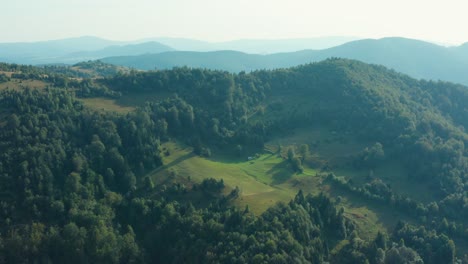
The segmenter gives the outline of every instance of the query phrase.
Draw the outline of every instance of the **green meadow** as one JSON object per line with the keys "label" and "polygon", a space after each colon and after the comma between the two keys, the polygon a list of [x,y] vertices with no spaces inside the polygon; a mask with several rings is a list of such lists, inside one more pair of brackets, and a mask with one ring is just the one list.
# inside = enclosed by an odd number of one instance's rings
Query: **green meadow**
{"label": "green meadow", "polygon": [[278,202],[289,202],[301,189],[306,193],[318,194],[324,192],[339,202],[340,206],[345,207],[345,215],[356,223],[363,237],[373,237],[380,230],[392,227],[396,222],[390,221],[381,222],[382,214],[374,211],[361,199],[338,189],[324,182],[326,174],[306,165],[303,173],[299,174],[293,172],[286,159],[278,154],[267,151],[258,154],[255,158],[251,160],[234,157],[230,160],[225,156],[205,158],[192,154],[192,148],[175,142],[168,142],[163,145],[171,155],[164,157],[164,166],[150,173],[154,182],[163,183],[168,180],[172,180],[186,183],[199,182],[206,178],[223,179],[228,192],[237,186],[240,190],[240,197],[235,201],[236,205],[242,208],[248,205],[250,210],[256,214],[260,214],[271,206]]}

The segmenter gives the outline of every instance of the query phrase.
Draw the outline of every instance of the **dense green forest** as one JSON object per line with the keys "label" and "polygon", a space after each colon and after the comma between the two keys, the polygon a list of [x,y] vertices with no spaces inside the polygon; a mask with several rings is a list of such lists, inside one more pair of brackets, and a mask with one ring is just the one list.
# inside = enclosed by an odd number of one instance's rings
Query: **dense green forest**
{"label": "dense green forest", "polygon": [[[0,82],[10,83],[14,79],[37,79],[47,83],[43,89],[1,89],[0,95],[0,263],[253,263],[444,263],[467,262],[468,218],[468,132],[468,88],[451,83],[419,81],[382,67],[349,60],[330,59],[322,62],[286,69],[233,74],[227,72],[185,68],[160,71],[117,71],[113,74],[95,72],[95,77],[77,75],[64,70],[5,64],[0,65]],[[306,157],[314,144],[302,144],[299,149],[289,148],[285,159],[299,175],[306,167],[316,167],[324,176],[322,180],[355,196],[405,215],[409,222],[400,221],[392,229],[364,239],[353,220],[347,217],[337,198],[324,193],[312,196],[307,188],[299,191],[292,200],[278,203],[259,215],[235,205],[235,201],[242,198],[239,188],[225,186],[222,180],[208,179],[198,182],[189,178],[155,179],[149,173],[164,167],[164,157],[172,154],[162,145],[174,140],[192,147],[195,154],[207,158],[220,152],[235,156],[246,151],[261,152],[272,139],[286,137],[292,130],[311,126],[325,127],[339,136],[348,135],[358,142],[373,142],[357,154],[347,157],[341,166],[350,169],[370,171],[365,183],[350,176],[337,176],[334,163],[319,167],[308,163]],[[423,183],[430,191],[430,200],[417,199],[402,192],[372,172],[383,163],[400,164],[408,174],[402,175],[406,183],[416,186]],[[89,109],[81,100],[92,97],[120,98],[157,95],[126,114]],[[105,64],[84,64],[79,67],[107,68]]]}

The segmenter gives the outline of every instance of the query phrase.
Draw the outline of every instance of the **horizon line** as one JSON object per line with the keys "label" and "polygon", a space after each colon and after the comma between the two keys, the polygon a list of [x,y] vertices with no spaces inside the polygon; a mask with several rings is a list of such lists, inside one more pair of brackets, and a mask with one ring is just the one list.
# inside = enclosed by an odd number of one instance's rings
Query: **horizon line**
{"label": "horizon line", "polygon": [[107,41],[116,42],[120,42],[123,44],[134,44],[154,41],[166,39],[181,40],[185,40],[203,42],[211,44],[219,44],[240,41],[282,41],[305,40],[343,38],[353,39],[346,42],[361,40],[379,40],[389,38],[398,38],[421,41],[426,42],[445,47],[454,47],[461,46],[468,43],[468,41],[458,43],[454,43],[437,41],[414,38],[394,35],[395,36],[373,37],[364,37],[341,35],[320,36],[306,37],[277,38],[240,38],[227,40],[217,41],[186,37],[164,36],[154,36],[123,40],[120,40],[93,35],[82,35],[78,36],[74,36],[39,40],[21,41],[0,41],[0,44],[30,44],[48,42],[60,41],[77,39],[92,38]]}

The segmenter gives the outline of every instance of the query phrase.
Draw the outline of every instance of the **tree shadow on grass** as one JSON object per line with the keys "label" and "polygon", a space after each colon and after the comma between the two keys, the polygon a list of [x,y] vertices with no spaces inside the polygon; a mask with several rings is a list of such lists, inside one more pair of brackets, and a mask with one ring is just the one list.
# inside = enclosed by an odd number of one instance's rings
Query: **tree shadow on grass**
{"label": "tree shadow on grass", "polygon": [[152,171],[151,174],[155,174],[161,171],[165,170],[174,166],[192,157],[197,156],[193,153],[188,153],[184,155],[183,155],[172,161],[171,162],[161,166],[158,168]]}
{"label": "tree shadow on grass", "polygon": [[[346,189],[331,182],[327,181],[326,184],[330,186],[328,192],[331,196],[336,197],[341,196],[347,198],[347,204],[352,207],[357,208],[366,208],[376,214],[379,222],[386,228],[388,232],[391,232],[398,222],[400,220],[414,224],[420,224],[418,219],[406,212],[401,211],[394,208],[390,205],[384,202],[365,198],[360,195]],[[365,215],[363,216],[358,216],[358,218],[366,217]]]}
{"label": "tree shadow on grass", "polygon": [[283,160],[282,162],[277,164],[269,170],[267,172],[268,175],[271,175],[273,185],[274,184],[279,184],[283,183],[291,178],[293,173],[292,172],[287,161]]}

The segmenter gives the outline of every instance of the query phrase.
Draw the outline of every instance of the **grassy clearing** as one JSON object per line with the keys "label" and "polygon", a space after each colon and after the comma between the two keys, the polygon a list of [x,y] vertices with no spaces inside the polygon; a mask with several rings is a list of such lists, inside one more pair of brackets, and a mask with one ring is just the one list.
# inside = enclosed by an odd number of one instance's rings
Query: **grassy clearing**
{"label": "grassy clearing", "polygon": [[408,178],[409,173],[406,168],[403,167],[401,163],[393,160],[389,160],[379,165],[375,168],[371,170],[367,169],[362,169],[358,170],[354,168],[346,167],[335,169],[334,172],[337,176],[342,176],[353,179],[353,182],[358,185],[362,185],[372,180],[368,177],[372,170],[373,178],[379,178],[390,185],[394,193],[404,195],[416,201],[419,201],[424,203],[428,203],[436,199],[431,188],[427,183],[419,181],[415,181]]}
{"label": "grassy clearing", "polygon": [[77,99],[84,103],[84,105],[92,109],[100,111],[106,111],[115,112],[121,114],[125,114],[136,109],[133,107],[119,105],[114,99],[100,98],[80,98],[82,99]]}
{"label": "grassy clearing", "polygon": [[11,78],[11,77],[14,72],[4,71],[0,71],[0,75],[1,74],[7,75],[6,76]]}
{"label": "grassy clearing", "polygon": [[[325,128],[311,127],[291,132],[291,135],[284,135],[267,143],[265,152],[257,155],[250,154],[256,158],[249,161],[246,157],[235,157],[227,153],[216,153],[212,158],[205,158],[194,155],[191,148],[172,142],[163,145],[172,153],[164,159],[164,166],[151,174],[155,181],[160,182],[170,177],[192,181],[199,182],[206,178],[223,179],[228,190],[237,186],[241,189],[241,194],[235,205],[242,207],[247,205],[256,214],[260,214],[268,208],[278,202],[289,202],[301,188],[305,193],[318,194],[322,191],[338,202],[338,206],[345,208],[345,216],[354,222],[358,228],[361,238],[372,239],[378,231],[391,231],[399,220],[416,223],[416,220],[392,209],[388,205],[365,199],[358,195],[325,182],[325,175],[329,172],[352,179],[358,184],[365,184],[368,180],[369,170],[357,170],[349,164],[352,157],[374,142],[357,142],[352,135],[345,133],[340,135],[336,132]],[[431,199],[430,194],[423,184],[410,183],[407,178],[407,171],[395,161],[389,161],[373,169],[374,177],[382,178],[386,182],[390,183],[395,192],[405,194],[420,201]],[[302,144],[309,144],[311,153],[304,161],[304,174],[294,174],[286,158],[288,148],[293,146],[297,149]],[[320,173],[324,165],[330,166],[324,173]],[[282,145],[282,153],[278,154],[278,145]]]}
{"label": "grassy clearing", "polygon": [[381,213],[369,208],[365,202],[355,197],[348,197],[346,193],[334,189],[323,182],[324,176],[315,169],[306,166],[303,174],[294,174],[286,160],[276,154],[268,153],[259,154],[257,158],[250,161],[236,157],[229,160],[225,155],[215,157],[208,159],[194,155],[191,148],[174,142],[164,143],[164,147],[172,154],[164,158],[164,166],[154,171],[150,174],[154,182],[163,183],[169,178],[187,181],[199,182],[206,178],[223,179],[228,191],[238,185],[241,191],[240,197],[235,201],[236,205],[242,208],[248,205],[251,211],[258,215],[278,202],[289,202],[301,188],[306,193],[318,194],[323,191],[335,199],[340,199],[339,206],[344,206],[347,217],[356,223],[363,238],[372,238],[380,230],[391,228],[394,223],[390,221],[388,225],[383,223]]}
{"label": "grassy clearing", "polygon": [[311,154],[306,161],[311,164],[317,164],[328,163],[328,165],[335,167],[343,166],[353,155],[355,155],[372,143],[368,142],[358,142],[350,134],[339,134],[335,131],[329,129],[325,127],[313,126],[297,129],[290,132],[290,134],[273,140],[268,144],[272,148],[277,149],[278,144],[283,146],[283,155],[286,155],[287,149],[290,145],[297,148],[302,144],[308,144]]}
{"label": "grassy clearing", "polygon": [[[170,155],[163,158],[165,165],[151,173],[154,181],[160,183],[172,179],[185,182],[200,182],[206,178],[223,179],[228,192],[237,185],[241,191],[240,196],[234,203],[241,208],[247,205],[254,214],[260,214],[278,202],[289,202],[301,188],[306,193],[318,194],[322,192],[338,202],[338,206],[345,208],[345,216],[354,222],[358,229],[360,236],[365,239],[373,239],[378,231],[391,231],[400,219],[415,224],[415,219],[395,211],[388,205],[369,200],[325,181],[326,174],[330,172],[350,178],[360,185],[368,181],[369,170],[357,170],[349,165],[349,158],[374,142],[358,142],[349,134],[340,135],[325,128],[311,128],[294,131],[290,134],[273,140],[266,144],[266,152],[257,154],[253,153],[241,157],[215,151],[215,155],[209,159],[193,155],[192,148],[173,142],[166,143],[162,146],[169,150]],[[381,178],[390,183],[395,191],[402,193],[414,193],[413,185],[408,186],[407,173],[402,166],[394,162],[388,162],[374,169],[374,175]],[[311,154],[305,160],[303,174],[295,174],[286,159],[288,147],[298,147],[302,144],[310,145]],[[331,166],[325,173],[321,172],[324,164]],[[282,152],[278,154],[278,145],[282,145]],[[425,187],[421,185],[417,191],[422,191]],[[248,156],[256,157],[252,160],[247,160]]]}
{"label": "grassy clearing", "polygon": [[394,210],[387,205],[374,201],[368,200],[354,193],[352,193],[347,190],[334,186],[324,185],[327,193],[332,197],[339,200],[339,204],[345,208],[345,215],[356,223],[360,232],[359,232],[362,237],[371,237],[376,234],[380,230],[392,230],[400,219],[414,224],[414,219]]}
{"label": "grassy clearing", "polygon": [[101,111],[106,111],[115,112],[121,114],[125,114],[134,110],[139,106],[143,106],[145,102],[152,101],[160,100],[166,98],[170,96],[169,94],[153,93],[141,93],[139,94],[125,95],[120,98],[116,99],[103,98],[99,97],[89,98],[84,98],[78,99],[81,101],[89,108]]}
{"label": "grassy clearing", "polygon": [[[297,149],[300,144],[309,144],[311,154],[305,161],[306,171],[311,166],[318,169],[323,168],[340,176],[352,179],[355,184],[362,185],[372,180],[369,169],[357,169],[350,164],[355,155],[376,142],[366,142],[358,141],[349,133],[330,130],[325,127],[309,127],[293,131],[288,135],[275,139],[268,143],[269,150],[276,151],[280,144],[283,148],[283,155],[286,156],[287,148],[292,146]],[[322,184],[313,186],[335,198],[340,197],[341,205],[345,207],[348,218],[354,221],[365,236],[373,234],[382,229],[391,230],[400,219],[410,222],[414,220],[396,212],[387,206],[364,199],[354,194]],[[372,170],[373,178],[381,178],[384,182],[389,183],[395,193],[405,195],[417,201],[426,202],[434,200],[430,187],[426,183],[415,182],[407,178],[409,173],[400,162],[393,160],[387,160]],[[306,184],[302,186],[312,186]]]}
{"label": "grassy clearing", "polygon": [[7,82],[1,83],[0,84],[0,90],[10,89],[15,90],[21,90],[26,88],[39,89],[44,89],[47,85],[48,84],[44,82],[39,80],[23,80],[13,79]]}
{"label": "grassy clearing", "polygon": [[[152,172],[152,176],[156,182],[169,177],[190,178],[192,181],[199,182],[206,178],[223,179],[228,188],[240,187],[241,193],[241,197],[238,201],[239,206],[245,206],[247,203],[255,213],[260,213],[272,205],[279,201],[288,201],[295,195],[296,191],[291,189],[284,188],[283,186],[272,184],[279,180],[271,175],[276,175],[283,180],[283,183],[290,180],[295,177],[292,171],[287,168],[283,159],[273,154],[263,154],[255,160],[247,161],[235,161],[230,163],[220,162],[213,159],[208,159],[193,155],[191,147],[186,147],[172,142],[164,145],[170,150],[171,155],[164,158],[164,166]],[[255,200],[255,204],[250,202]]]}
{"label": "grassy clearing", "polygon": [[153,101],[162,100],[171,96],[171,94],[169,93],[151,92],[147,92],[149,93],[135,93],[128,95],[124,95],[120,98],[116,100],[116,103],[124,107],[126,106],[129,107],[143,106],[146,102],[151,101]]}
{"label": "grassy clearing", "polygon": [[[322,127],[312,127],[293,130],[290,134],[274,140],[269,143],[269,147],[275,151],[280,143],[283,147],[283,155],[286,156],[287,146],[293,146],[297,148],[300,144],[309,144],[311,154],[305,162],[310,166],[321,168],[326,166],[337,175],[352,178],[355,183],[359,185],[365,184],[371,180],[368,176],[372,173],[370,169],[357,169],[350,163],[358,153],[375,143],[372,141],[364,142],[356,140],[352,134],[345,132],[335,131]],[[408,178],[409,172],[401,163],[395,160],[387,160],[372,169],[373,178],[379,178],[390,185],[395,193],[404,195],[421,202],[427,203],[441,197],[434,197],[431,187],[427,183],[414,181]]]}

